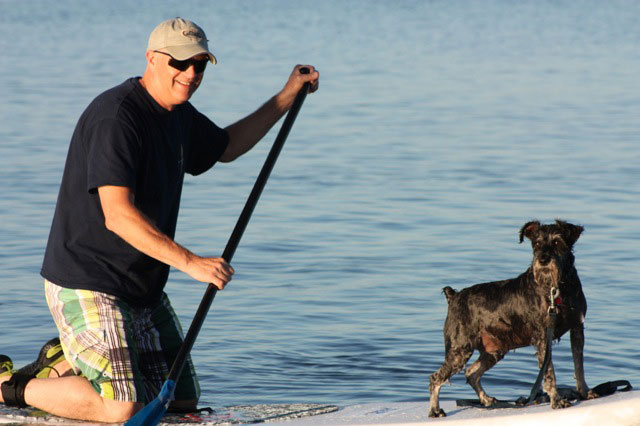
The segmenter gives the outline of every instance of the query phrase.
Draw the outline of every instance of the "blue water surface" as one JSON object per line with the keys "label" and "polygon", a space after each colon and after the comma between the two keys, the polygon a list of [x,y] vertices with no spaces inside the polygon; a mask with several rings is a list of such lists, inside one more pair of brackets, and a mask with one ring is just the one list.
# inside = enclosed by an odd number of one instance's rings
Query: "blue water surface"
{"label": "blue water surface", "polygon": [[[518,244],[518,229],[529,220],[565,219],[586,228],[575,249],[577,266],[589,304],[586,326],[585,367],[589,385],[623,378],[640,387],[640,225],[640,92],[637,85],[640,74],[640,3],[628,1],[364,1],[159,1],[1,0],[0,11],[0,349],[19,365],[32,361],[42,343],[56,333],[44,300],[39,272],[70,137],[80,113],[98,93],[144,71],[147,36],[158,22],[179,15],[203,25],[220,64],[210,67],[191,103],[223,127],[251,112],[281,88],[295,63],[313,63],[323,75],[320,90],[307,98],[233,261],[237,273],[231,286],[218,294],[193,350],[203,389],[202,405],[311,402],[347,404],[381,401],[426,401],[428,377],[443,361],[442,327],[447,310],[441,287],[461,288],[474,283],[513,277],[524,271],[531,260],[529,244]],[[216,166],[210,173],[186,181],[176,240],[198,254],[220,255],[278,129],[279,123],[258,147],[234,163]],[[525,348],[510,354],[484,377],[485,389],[498,398],[514,398],[527,393],[538,371],[533,349]],[[180,271],[173,271],[166,291],[187,328],[205,289]],[[558,383],[574,385],[568,335],[553,350]],[[442,392],[443,399],[474,396],[460,374]]]}

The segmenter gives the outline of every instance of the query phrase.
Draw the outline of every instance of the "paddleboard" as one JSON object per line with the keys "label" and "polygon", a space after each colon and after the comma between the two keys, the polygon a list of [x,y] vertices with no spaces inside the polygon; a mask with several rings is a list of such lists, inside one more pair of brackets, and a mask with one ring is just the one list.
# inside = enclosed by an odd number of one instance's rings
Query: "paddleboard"
{"label": "paddleboard", "polygon": [[445,418],[428,418],[429,400],[419,402],[381,403],[373,403],[343,407],[337,411],[322,415],[288,421],[285,423],[290,426],[357,425],[420,425],[424,424],[450,426],[454,425],[469,426],[537,426],[543,425],[580,426],[640,426],[640,391],[617,392],[612,395],[592,400],[574,402],[573,407],[553,410],[548,403],[520,408],[489,409],[466,407],[457,407],[455,401],[441,401],[440,407],[448,414]]}
{"label": "paddleboard", "polygon": [[[428,400],[413,402],[372,403],[344,406],[321,404],[291,404],[241,405],[222,408],[198,414],[179,415],[171,414],[164,417],[160,425],[188,424],[196,425],[245,424],[281,424],[291,426],[388,425],[433,425],[440,424],[444,426],[537,426],[541,425],[578,426],[640,426],[640,390],[618,392],[612,395],[592,400],[575,402],[573,407],[555,410],[547,403],[520,408],[488,409],[456,406],[456,401],[441,400],[441,407],[447,412],[447,417],[434,419],[428,417]],[[0,425],[29,425],[33,424],[66,426],[93,425],[99,424],[63,419],[31,408],[23,409],[8,408],[0,403]]]}
{"label": "paddleboard", "polygon": [[[159,425],[189,424],[194,425],[250,424],[283,421],[309,416],[325,414],[339,409],[337,405],[317,404],[262,404],[260,405],[238,405],[189,414],[166,414]],[[39,410],[28,407],[24,409],[10,408],[0,402],[0,424],[7,425],[52,425],[63,426],[114,425],[70,420],[54,416]]]}

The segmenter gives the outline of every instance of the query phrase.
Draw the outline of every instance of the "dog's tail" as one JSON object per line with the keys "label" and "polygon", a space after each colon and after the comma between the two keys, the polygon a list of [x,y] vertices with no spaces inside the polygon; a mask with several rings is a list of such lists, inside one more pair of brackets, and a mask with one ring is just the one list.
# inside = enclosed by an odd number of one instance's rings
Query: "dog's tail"
{"label": "dog's tail", "polygon": [[452,297],[456,295],[457,293],[454,289],[448,286],[447,286],[442,289],[442,290],[445,295],[448,304],[449,303],[450,303]]}

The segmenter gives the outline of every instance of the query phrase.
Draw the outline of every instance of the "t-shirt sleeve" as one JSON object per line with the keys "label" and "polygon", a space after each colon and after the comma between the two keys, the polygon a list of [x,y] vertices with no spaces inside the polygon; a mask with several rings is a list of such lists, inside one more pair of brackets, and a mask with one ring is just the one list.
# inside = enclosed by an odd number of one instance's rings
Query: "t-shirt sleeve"
{"label": "t-shirt sleeve", "polygon": [[210,169],[219,159],[227,148],[229,141],[229,136],[227,131],[219,127],[200,112],[195,111],[194,122],[192,134],[192,147],[188,157],[185,171],[192,175],[198,175]]}
{"label": "t-shirt sleeve", "polygon": [[135,190],[136,178],[136,166],[140,157],[140,148],[138,136],[131,127],[116,119],[105,119],[95,123],[86,133],[87,158],[87,191],[94,192],[101,186],[107,185],[124,186]]}

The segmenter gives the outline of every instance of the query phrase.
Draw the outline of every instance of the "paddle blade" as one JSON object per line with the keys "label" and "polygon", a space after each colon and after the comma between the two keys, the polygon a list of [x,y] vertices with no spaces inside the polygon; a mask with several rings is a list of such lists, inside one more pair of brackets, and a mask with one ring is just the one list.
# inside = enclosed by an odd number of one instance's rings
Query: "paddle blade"
{"label": "paddle blade", "polygon": [[124,424],[128,426],[156,426],[160,421],[166,412],[169,405],[173,398],[176,385],[176,382],[172,380],[166,380],[160,392],[156,398],[148,404],[140,411]]}

